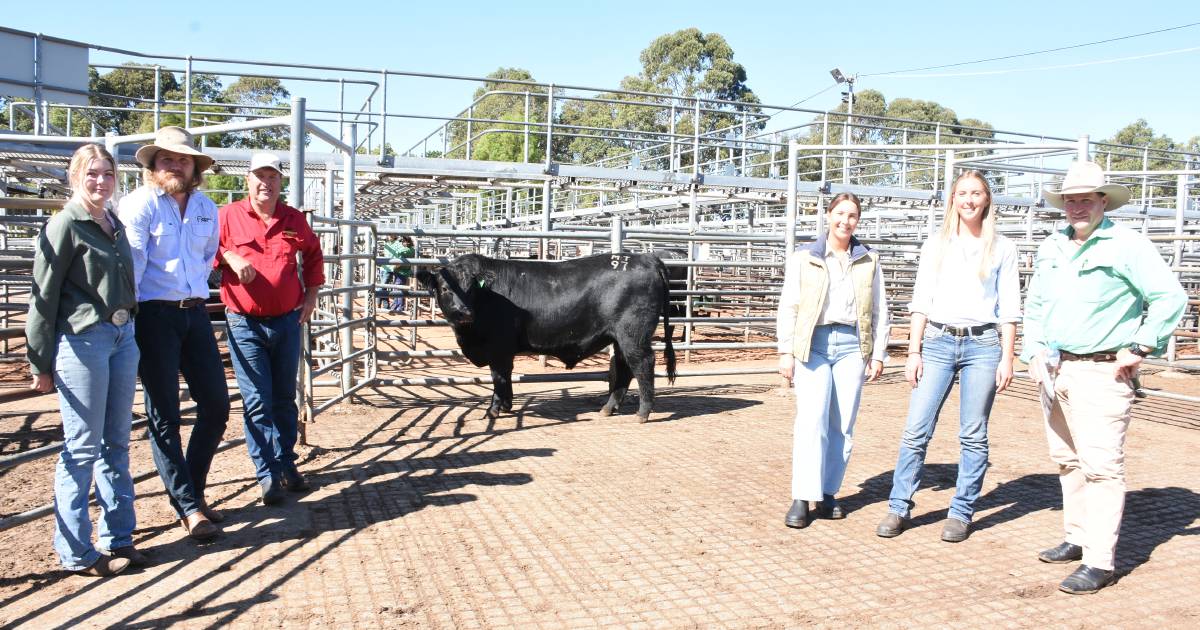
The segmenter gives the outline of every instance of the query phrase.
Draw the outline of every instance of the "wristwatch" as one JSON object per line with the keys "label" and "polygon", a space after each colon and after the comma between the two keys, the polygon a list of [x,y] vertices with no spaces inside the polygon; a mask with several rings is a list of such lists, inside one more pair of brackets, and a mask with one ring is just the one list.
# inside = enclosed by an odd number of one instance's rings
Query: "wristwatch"
{"label": "wristwatch", "polygon": [[1148,356],[1149,352],[1140,344],[1133,342],[1128,347],[1129,352],[1139,357],[1144,358]]}

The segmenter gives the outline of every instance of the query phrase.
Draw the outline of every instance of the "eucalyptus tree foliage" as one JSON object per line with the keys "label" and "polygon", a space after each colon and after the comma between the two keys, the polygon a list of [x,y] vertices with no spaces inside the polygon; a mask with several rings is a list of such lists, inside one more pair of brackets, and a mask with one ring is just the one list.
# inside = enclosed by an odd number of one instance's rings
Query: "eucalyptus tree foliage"
{"label": "eucalyptus tree foliage", "polygon": [[734,50],[719,33],[704,33],[694,27],[659,36],[640,54],[641,73],[622,79],[621,89],[633,93],[600,93],[595,101],[569,101],[562,107],[561,122],[578,128],[568,130],[573,136],[563,149],[555,148],[565,160],[587,163],[605,159],[613,165],[630,163],[635,151],[640,165],[666,168],[669,164],[670,135],[674,131],[676,142],[676,166],[684,166],[693,163],[691,149],[695,125],[695,98],[732,102],[728,103],[700,102],[701,163],[717,157],[718,144],[731,134],[737,138],[763,127],[757,105],[760,101],[748,86],[746,68],[733,60]]}
{"label": "eucalyptus tree foliage", "polygon": [[[501,67],[487,76],[488,81],[474,91],[471,105],[458,114],[458,119],[448,125],[449,138],[446,157],[519,162],[541,160],[545,150],[547,98],[547,87],[528,84],[535,81],[531,73],[525,69]],[[524,151],[528,139],[528,155]]]}
{"label": "eucalyptus tree foliage", "polygon": [[[1093,158],[1108,170],[1171,170],[1184,168],[1184,156],[1173,152],[1182,151],[1197,153],[1200,137],[1194,137],[1187,143],[1178,143],[1165,134],[1157,134],[1145,119],[1139,118],[1116,132],[1113,136],[1100,142],[1118,145],[1128,145],[1133,148],[1099,146]],[[1134,177],[1120,180],[1132,189],[1134,199],[1140,203],[1144,186],[1148,205],[1153,205],[1166,198],[1166,205],[1173,205],[1177,178],[1173,176],[1149,178]]]}
{"label": "eucalyptus tree foliage", "polygon": [[[936,102],[902,97],[888,101],[879,90],[864,90],[854,95],[853,116],[847,101],[829,112],[827,130],[824,115],[816,117],[796,135],[801,145],[821,145],[826,138],[829,144],[839,144],[848,140],[853,144],[961,144],[990,141],[994,136],[994,128],[987,122],[973,118],[959,118],[955,111]],[[850,174],[852,182],[879,185],[932,188],[941,178],[938,151],[911,150],[906,161],[893,156],[862,154],[850,156]],[[811,181],[840,180],[843,166],[842,151],[830,151],[825,154],[825,171],[821,166],[821,151],[802,151],[798,169],[801,179]],[[980,150],[969,155],[986,155],[992,151]]]}

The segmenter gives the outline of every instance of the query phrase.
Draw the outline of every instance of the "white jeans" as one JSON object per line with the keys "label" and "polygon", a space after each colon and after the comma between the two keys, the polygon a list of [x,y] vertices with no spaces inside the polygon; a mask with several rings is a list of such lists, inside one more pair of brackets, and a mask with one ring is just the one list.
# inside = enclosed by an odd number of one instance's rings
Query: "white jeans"
{"label": "white jeans", "polygon": [[809,361],[796,363],[793,380],[797,411],[794,423],[792,479],[792,500],[819,501],[823,494],[835,495],[841,486],[853,444],[852,436],[863,384],[865,365],[855,327],[844,325],[827,325],[814,328]]}

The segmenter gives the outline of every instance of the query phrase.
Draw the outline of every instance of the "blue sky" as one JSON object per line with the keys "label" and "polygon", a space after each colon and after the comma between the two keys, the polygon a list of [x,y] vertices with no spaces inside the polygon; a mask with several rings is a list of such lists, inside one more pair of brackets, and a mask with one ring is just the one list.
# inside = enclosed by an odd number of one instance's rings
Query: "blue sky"
{"label": "blue sky", "polygon": [[[1200,22],[1200,2],[1180,0],[1140,2],[922,2],[905,11],[898,2],[652,2],[648,1],[460,2],[98,3],[69,0],[54,3],[54,12],[7,12],[4,26],[141,52],[347,66],[482,76],[502,65],[527,68],[540,81],[615,88],[623,76],[639,71],[638,54],[658,35],[689,27],[723,34],[748,72],[748,84],[766,104],[789,105],[829,85],[831,67],[859,75],[953,63],[1083,43]],[[911,74],[1003,73],[986,75],[921,77],[861,76],[857,89],[879,89],[889,100],[900,96],[938,101],[965,117],[981,118],[1001,129],[1073,137],[1086,133],[1099,140],[1140,117],[1179,142],[1200,134],[1200,50],[1146,57],[1200,46],[1200,25],[1164,33],[1065,51]],[[454,82],[424,83],[396,81],[389,86],[389,110],[401,105],[423,114],[450,114],[464,107],[476,85]],[[435,123],[410,123],[388,133],[398,146]],[[816,109],[835,108],[841,95],[833,88],[803,105]],[[307,87],[314,101],[329,95],[316,87]],[[1129,57],[1143,58],[1112,63],[1094,63]]]}

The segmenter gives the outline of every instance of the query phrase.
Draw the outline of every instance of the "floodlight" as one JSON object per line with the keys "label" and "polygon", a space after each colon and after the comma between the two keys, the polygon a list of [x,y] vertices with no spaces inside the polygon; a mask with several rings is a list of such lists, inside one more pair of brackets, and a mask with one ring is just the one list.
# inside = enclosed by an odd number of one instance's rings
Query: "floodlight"
{"label": "floodlight", "polygon": [[835,68],[830,71],[831,75],[838,84],[848,81],[839,68]]}

